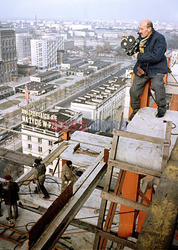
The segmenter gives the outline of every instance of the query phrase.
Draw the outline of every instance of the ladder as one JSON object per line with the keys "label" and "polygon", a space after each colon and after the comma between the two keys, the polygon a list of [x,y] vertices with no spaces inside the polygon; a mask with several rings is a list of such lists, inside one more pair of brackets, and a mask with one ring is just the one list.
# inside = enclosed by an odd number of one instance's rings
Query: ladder
{"label": "ladder", "polygon": [[[116,210],[117,204],[121,204],[119,219],[118,236],[126,239],[130,236],[132,236],[136,226],[136,219],[137,221],[137,233],[139,233],[143,224],[144,220],[149,209],[149,205],[151,204],[151,200],[153,188],[148,188],[148,184],[152,182],[155,178],[157,179],[161,177],[161,173],[166,167],[169,155],[170,140],[171,136],[172,122],[168,121],[166,126],[165,139],[158,138],[125,131],[113,130],[113,138],[112,147],[109,156],[108,164],[105,183],[103,191],[101,193],[101,199],[102,197],[97,227],[107,232],[111,232],[111,228]],[[156,171],[142,168],[137,166],[116,160],[116,154],[118,142],[120,137],[132,138],[133,139],[145,141],[163,145],[162,167],[161,172]],[[107,239],[98,235],[96,232],[93,249],[105,249],[107,244]],[[114,167],[120,169],[116,185],[114,191],[114,195],[110,191],[110,185],[112,180],[113,170]],[[109,200],[110,202],[110,207],[106,216],[106,207]],[[130,246],[130,240],[125,241],[125,246]],[[144,181],[141,189],[140,184],[141,179]]]}

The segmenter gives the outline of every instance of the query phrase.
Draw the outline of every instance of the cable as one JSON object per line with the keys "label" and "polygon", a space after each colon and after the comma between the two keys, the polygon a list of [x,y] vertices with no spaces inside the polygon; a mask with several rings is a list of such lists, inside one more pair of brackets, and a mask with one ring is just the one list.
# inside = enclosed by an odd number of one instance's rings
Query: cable
{"label": "cable", "polygon": [[34,224],[37,222],[30,222],[26,224],[25,227],[28,233],[30,230],[28,229],[28,225],[33,223]]}
{"label": "cable", "polygon": [[[176,124],[174,123],[172,123],[172,129],[175,129],[176,128]],[[178,135],[178,133],[171,133],[171,135]]]}

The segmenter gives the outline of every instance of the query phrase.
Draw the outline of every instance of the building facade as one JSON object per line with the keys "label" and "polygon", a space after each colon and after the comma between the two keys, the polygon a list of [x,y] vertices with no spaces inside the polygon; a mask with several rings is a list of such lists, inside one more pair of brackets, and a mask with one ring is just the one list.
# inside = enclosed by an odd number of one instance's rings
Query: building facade
{"label": "building facade", "polygon": [[63,37],[44,37],[46,38],[38,39],[32,39],[31,42],[31,62],[33,66],[36,66],[40,69],[45,69],[52,68],[56,66],[57,66],[57,50],[62,50],[63,48]]}
{"label": "building facade", "polygon": [[71,103],[71,107],[73,110],[82,112],[83,117],[90,120],[92,124],[93,122],[92,128],[93,130],[102,131],[107,131],[109,126],[112,130],[114,123],[118,121],[118,115],[123,112],[125,96],[125,78],[114,77],[113,79],[102,85],[94,89],[87,93],[83,96],[79,97],[73,102]]}
{"label": "building facade", "polygon": [[[74,128],[74,123],[81,124],[82,122],[82,114],[78,112],[74,112],[73,110],[69,109],[64,109],[59,107],[55,107],[57,108],[50,111],[40,112],[33,110],[26,109],[22,109],[22,122],[23,122],[21,131],[22,133],[22,149],[23,153],[32,155],[36,157],[41,157],[42,159],[49,155],[59,144],[54,142],[61,141],[61,132],[65,129],[69,129],[72,125]],[[53,172],[57,162],[57,158],[47,167],[47,173],[51,174]],[[61,175],[60,174],[58,168],[57,170],[57,176]]]}
{"label": "building facade", "polygon": [[18,33],[20,34],[16,34],[16,44],[17,54],[17,58],[20,59],[26,58],[31,56],[31,49],[30,40],[32,39],[32,35],[31,34],[23,33]]}
{"label": "building facade", "polygon": [[13,80],[13,77],[17,77],[18,73],[17,66],[16,47],[15,34],[15,30],[10,28],[0,28],[0,70],[1,74],[0,83],[3,83],[8,82]]}
{"label": "building facade", "polygon": [[13,88],[8,86],[0,86],[0,100],[10,96],[14,94]]}

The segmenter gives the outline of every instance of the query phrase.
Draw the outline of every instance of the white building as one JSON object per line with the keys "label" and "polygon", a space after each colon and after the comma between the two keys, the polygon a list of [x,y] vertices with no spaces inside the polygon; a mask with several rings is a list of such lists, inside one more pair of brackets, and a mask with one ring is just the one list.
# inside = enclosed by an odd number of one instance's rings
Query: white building
{"label": "white building", "polygon": [[71,109],[82,112],[83,117],[89,119],[94,122],[93,129],[95,130],[106,131],[109,125],[114,126],[115,126],[113,123],[117,122],[119,113],[123,112],[123,109],[125,97],[125,79],[123,78],[114,77],[113,79],[95,89],[92,90],[83,96],[79,97],[73,102],[71,104]]}
{"label": "white building", "polygon": [[32,35],[31,34],[23,33],[18,33],[20,34],[16,34],[16,46],[17,54],[17,58],[20,59],[26,58],[31,56],[31,49],[30,40],[32,39]]}
{"label": "white building", "polygon": [[47,37],[40,39],[32,39],[31,42],[31,61],[33,66],[36,66],[40,69],[46,69],[54,67],[57,65],[57,50],[63,50],[64,43],[63,41],[63,37],[55,36],[57,37]]}
{"label": "white building", "polygon": [[[22,152],[26,154],[30,154],[36,157],[41,157],[42,159],[50,154],[57,146],[58,148],[58,143],[55,144],[53,143],[61,140],[61,131],[68,129],[72,130],[71,127],[76,129],[76,126],[82,126],[82,117],[81,113],[74,112],[73,110],[60,108],[61,107],[56,107],[56,109],[44,112],[38,112],[34,110],[22,109],[22,122],[23,122],[21,131],[22,133]],[[52,173],[56,165],[58,159],[55,159],[49,166],[47,169],[47,173]],[[58,174],[58,168],[56,172]]]}

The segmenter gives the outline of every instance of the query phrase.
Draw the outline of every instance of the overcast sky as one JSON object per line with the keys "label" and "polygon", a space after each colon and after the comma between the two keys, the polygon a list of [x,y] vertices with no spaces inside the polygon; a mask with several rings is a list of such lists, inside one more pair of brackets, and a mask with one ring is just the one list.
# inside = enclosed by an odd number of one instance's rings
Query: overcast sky
{"label": "overcast sky", "polygon": [[144,19],[151,19],[153,22],[157,20],[162,22],[163,21],[178,23],[178,0],[0,0],[0,20],[6,18],[34,18],[36,13],[38,19],[78,20],[80,19],[99,20],[122,20],[120,21],[136,20],[140,21]]}

